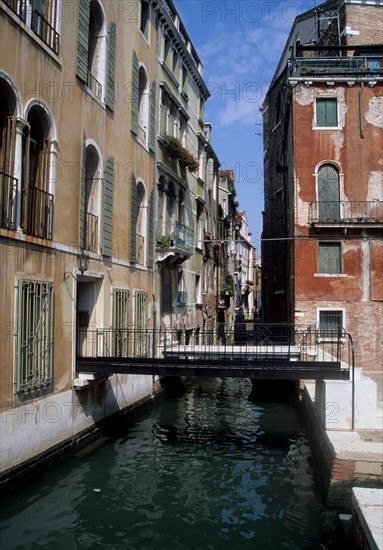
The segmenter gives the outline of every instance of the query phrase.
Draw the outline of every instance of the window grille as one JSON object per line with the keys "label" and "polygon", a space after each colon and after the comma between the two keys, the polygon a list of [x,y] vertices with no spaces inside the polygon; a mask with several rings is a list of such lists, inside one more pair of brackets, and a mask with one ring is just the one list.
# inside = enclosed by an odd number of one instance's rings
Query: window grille
{"label": "window grille", "polygon": [[338,331],[338,329],[343,327],[344,322],[343,321],[343,311],[339,310],[320,310],[319,313],[319,328],[320,332],[334,332]]}
{"label": "window grille", "polygon": [[134,314],[134,327],[135,331],[134,344],[134,355],[137,357],[145,357],[148,351],[147,346],[146,334],[148,314],[148,307],[147,292],[143,291],[135,291]]}
{"label": "window grille", "polygon": [[128,338],[129,314],[130,292],[126,289],[115,289],[113,293],[113,328],[115,331],[114,355],[120,357],[128,357]]}
{"label": "window grille", "polygon": [[18,313],[16,343],[16,361],[15,388],[16,392],[28,392],[46,387],[52,383],[53,320],[53,283],[42,281],[20,280],[18,290]]}

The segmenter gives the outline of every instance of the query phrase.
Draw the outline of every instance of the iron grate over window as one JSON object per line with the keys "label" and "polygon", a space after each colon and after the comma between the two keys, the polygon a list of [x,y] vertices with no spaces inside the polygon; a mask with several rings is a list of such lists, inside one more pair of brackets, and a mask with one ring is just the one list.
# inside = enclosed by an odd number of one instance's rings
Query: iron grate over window
{"label": "iron grate over window", "polygon": [[319,328],[321,332],[335,332],[339,330],[339,328],[343,328],[343,311],[339,310],[323,310],[319,312]]}

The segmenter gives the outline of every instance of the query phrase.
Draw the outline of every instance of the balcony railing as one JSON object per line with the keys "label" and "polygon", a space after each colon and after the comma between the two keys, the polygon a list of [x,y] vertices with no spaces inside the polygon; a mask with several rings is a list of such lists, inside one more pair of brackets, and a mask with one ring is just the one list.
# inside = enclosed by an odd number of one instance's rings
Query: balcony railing
{"label": "balcony railing", "polygon": [[383,201],[318,201],[310,203],[309,216],[309,224],[329,224],[333,225],[340,224],[371,224],[376,223],[383,224]]}
{"label": "balcony railing", "polygon": [[163,251],[168,249],[177,248],[191,253],[194,249],[194,230],[178,222],[170,223],[163,227],[161,234],[157,236],[157,251]]}
{"label": "balcony railing", "polygon": [[102,101],[102,86],[101,84],[95,77],[91,72],[88,72],[87,84],[90,90],[91,90],[98,100]]}
{"label": "balcony railing", "polygon": [[138,264],[140,265],[144,265],[145,263],[145,240],[144,236],[137,234],[136,239],[137,237],[136,244],[136,255],[137,253],[136,259]]}
{"label": "balcony railing", "polygon": [[59,53],[59,35],[56,31],[48,22],[38,11],[34,10],[32,13],[31,26],[32,29],[43,41],[46,44],[57,54]]}
{"label": "balcony railing", "polygon": [[98,249],[98,217],[88,212],[86,214],[86,221],[85,244],[85,248],[87,251],[97,253]]}
{"label": "balcony railing", "polygon": [[30,24],[31,29],[42,39],[44,43],[58,55],[59,51],[59,34],[55,29],[44,17],[41,13],[36,10],[32,10],[28,0],[3,0],[6,5],[25,23],[29,25]]}
{"label": "balcony railing", "polygon": [[[297,368],[298,378],[315,378],[315,371],[325,364],[327,369],[338,366],[345,375],[340,378],[348,379],[349,371],[353,364],[353,349],[351,336],[340,327],[333,331],[321,331],[315,325],[307,326],[281,324],[269,325],[247,322],[230,327],[221,325],[216,329],[207,330],[200,327],[192,329],[164,327],[156,329],[138,329],[132,325],[122,329],[107,329],[99,328],[94,330],[78,329],[76,343],[78,372],[92,372],[92,367],[97,365],[88,360],[86,370],[82,370],[83,360],[94,359],[105,373],[113,372],[112,363],[122,357],[121,365],[125,368],[130,365],[145,366],[146,370],[139,373],[153,374],[156,366],[162,365],[178,374],[177,367],[181,365],[198,375],[193,366],[205,366],[205,375],[220,376],[220,369],[232,370],[233,376],[243,376],[238,367],[250,368],[264,367],[274,378],[273,370],[279,367],[283,369]],[[301,366],[305,369],[304,373],[298,373]]]}
{"label": "balcony railing", "polygon": [[26,210],[26,220],[22,221],[27,234],[40,238],[52,240],[53,236],[53,225],[54,199],[53,195],[35,187],[29,187],[27,195],[24,191],[24,201],[26,196],[28,202]]}
{"label": "balcony railing", "polygon": [[0,171],[0,227],[7,229],[14,230],[16,229],[17,201],[17,194],[18,180],[15,178],[5,173]]}
{"label": "balcony railing", "polygon": [[383,73],[383,57],[374,57],[372,64],[372,59],[367,57],[353,57],[344,56],[340,57],[312,57],[296,58],[291,61],[290,72],[290,76],[295,77],[310,75],[317,75],[315,76],[334,74],[355,74],[378,75]]}

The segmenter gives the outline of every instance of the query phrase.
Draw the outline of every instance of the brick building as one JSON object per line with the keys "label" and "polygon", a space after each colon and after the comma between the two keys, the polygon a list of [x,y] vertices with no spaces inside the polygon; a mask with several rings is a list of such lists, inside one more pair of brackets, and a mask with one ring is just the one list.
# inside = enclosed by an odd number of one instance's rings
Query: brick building
{"label": "brick building", "polygon": [[370,370],[382,368],[383,276],[383,79],[383,2],[343,0],[326,2],[298,17],[295,21],[263,106],[265,161],[265,202],[262,259],[264,312],[266,321],[287,321],[333,329],[342,326],[353,335],[357,366]]}

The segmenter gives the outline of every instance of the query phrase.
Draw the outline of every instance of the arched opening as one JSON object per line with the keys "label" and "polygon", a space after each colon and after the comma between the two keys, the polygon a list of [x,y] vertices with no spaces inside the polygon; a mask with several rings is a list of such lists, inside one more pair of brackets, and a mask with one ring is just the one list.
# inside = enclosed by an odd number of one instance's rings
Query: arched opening
{"label": "arched opening", "polygon": [[333,164],[324,164],[319,167],[318,174],[318,191],[319,213],[319,220],[335,221],[340,219],[340,192],[339,171]]}
{"label": "arched opening", "polygon": [[145,188],[142,182],[138,182],[137,187],[137,201],[138,211],[136,232],[137,244],[137,262],[141,265],[145,265],[145,236],[147,224],[146,208],[145,201],[146,191],[145,193]]}
{"label": "arched opening", "polygon": [[13,116],[16,110],[16,99],[10,87],[4,80],[0,79],[0,227],[8,229],[16,229],[17,183],[17,179],[13,177],[15,165],[15,142],[16,118]]}
{"label": "arched opening", "polygon": [[98,99],[102,100],[102,92],[105,85],[105,72],[106,50],[106,33],[104,29],[105,18],[101,7],[98,0],[91,0],[90,5],[89,23],[88,44],[88,86],[96,96]]}
{"label": "arched opening", "polygon": [[41,105],[32,105],[28,112],[27,119],[28,124],[24,129],[23,141],[22,176],[22,205],[21,226],[26,233],[42,238],[51,239],[53,227],[53,195],[49,193],[50,181],[50,142],[51,124],[46,111]]}
{"label": "arched opening", "polygon": [[94,145],[88,145],[86,148],[85,171],[85,249],[95,253],[98,251],[99,237],[99,221],[101,173],[100,158],[97,150]]}
{"label": "arched opening", "polygon": [[181,189],[179,192],[178,212],[178,220],[179,224],[184,225],[185,223],[185,212],[184,197],[184,193]]}
{"label": "arched opening", "polygon": [[140,65],[139,72],[139,102],[138,125],[138,138],[143,144],[147,145],[148,141],[148,134],[149,112],[149,81],[144,67]]}

